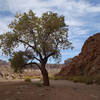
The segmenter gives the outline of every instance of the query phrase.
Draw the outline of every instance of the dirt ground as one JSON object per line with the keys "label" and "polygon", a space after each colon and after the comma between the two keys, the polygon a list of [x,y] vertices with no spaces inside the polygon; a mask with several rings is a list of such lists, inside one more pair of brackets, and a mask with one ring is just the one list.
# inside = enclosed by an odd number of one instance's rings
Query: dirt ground
{"label": "dirt ground", "polygon": [[74,83],[69,81],[59,80],[57,80],[53,81],[53,80],[49,83],[51,83],[51,86],[49,87],[42,86],[36,81],[29,83],[21,81],[4,81],[0,82],[0,100],[100,100],[100,85],[87,85],[78,83]]}

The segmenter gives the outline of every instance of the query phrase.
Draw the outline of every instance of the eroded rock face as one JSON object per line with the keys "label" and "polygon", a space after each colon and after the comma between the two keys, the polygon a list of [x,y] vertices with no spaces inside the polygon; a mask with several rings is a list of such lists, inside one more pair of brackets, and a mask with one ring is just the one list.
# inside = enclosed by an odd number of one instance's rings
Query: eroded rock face
{"label": "eroded rock face", "polygon": [[71,76],[76,75],[100,75],[100,33],[98,33],[88,38],[84,44],[82,48],[81,53],[77,56],[76,56],[72,59],[71,63],[67,65],[63,68],[61,70],[59,74],[60,75],[64,75],[62,76],[69,75]]}

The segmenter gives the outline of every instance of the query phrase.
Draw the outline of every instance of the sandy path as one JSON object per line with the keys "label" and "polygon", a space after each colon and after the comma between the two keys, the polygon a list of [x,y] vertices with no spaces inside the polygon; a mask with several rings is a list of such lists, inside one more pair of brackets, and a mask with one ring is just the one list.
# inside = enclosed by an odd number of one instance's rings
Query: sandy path
{"label": "sandy path", "polygon": [[42,86],[42,87],[38,84],[35,83],[36,81],[32,83],[27,83],[20,81],[20,82],[18,81],[14,82],[16,81],[8,82],[0,82],[0,100],[100,100],[100,85],[88,85],[77,83],[75,83],[67,81],[55,80],[57,81],[51,81],[51,85],[50,87],[46,87]]}

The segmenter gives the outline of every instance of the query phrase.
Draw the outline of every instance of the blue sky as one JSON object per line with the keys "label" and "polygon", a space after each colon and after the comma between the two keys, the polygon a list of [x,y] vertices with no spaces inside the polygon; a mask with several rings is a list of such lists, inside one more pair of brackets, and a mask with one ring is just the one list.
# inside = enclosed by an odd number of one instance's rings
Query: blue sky
{"label": "blue sky", "polygon": [[[98,32],[100,32],[100,0],[0,0],[0,34],[4,33],[8,31],[9,31],[8,27],[7,25],[13,20],[16,13],[17,12],[21,13],[26,12],[27,12],[31,9],[39,16],[41,16],[42,13],[47,11],[51,11],[56,12],[60,15],[64,15],[65,17],[66,24],[70,25],[69,26],[69,39],[73,44],[74,47],[76,47],[72,50],[66,50],[62,52],[62,58],[61,63],[62,63],[67,59],[75,56],[79,54],[81,50],[83,44],[86,39],[90,36]],[[0,49],[0,59],[6,60],[9,58],[7,57],[2,55],[2,51]],[[54,62],[52,60],[48,62],[52,62],[50,63]]]}

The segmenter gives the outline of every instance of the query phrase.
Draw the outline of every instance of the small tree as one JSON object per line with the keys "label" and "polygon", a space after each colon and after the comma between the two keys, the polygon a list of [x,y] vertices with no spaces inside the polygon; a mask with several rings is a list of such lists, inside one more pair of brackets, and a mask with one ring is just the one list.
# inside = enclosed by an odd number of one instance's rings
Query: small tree
{"label": "small tree", "polygon": [[[68,27],[65,23],[64,20],[64,16],[58,16],[58,14],[56,13],[50,12],[42,13],[44,14],[40,17],[36,16],[32,11],[31,9],[29,12],[30,13],[18,14],[17,12],[15,20],[10,23],[12,24],[9,24],[9,29],[10,27],[11,31],[4,34],[0,35],[0,47],[2,50],[4,54],[8,55],[12,55],[13,53],[20,44],[24,46],[25,50],[26,51],[30,50],[31,52],[29,55],[31,56],[32,55],[31,59],[31,63],[27,62],[27,64],[36,64],[39,68],[42,74],[43,78],[44,85],[49,85],[49,82],[48,73],[45,67],[49,58],[51,57],[55,59],[59,59],[61,54],[60,51],[68,48],[71,47],[71,43],[68,40]],[[34,62],[34,59],[36,62],[36,60],[40,63],[38,66],[38,63]]]}
{"label": "small tree", "polygon": [[24,65],[26,65],[28,60],[26,58],[24,55],[24,52],[20,51],[18,52],[14,52],[9,60],[11,64],[11,68],[13,68],[14,72],[22,72],[22,70],[24,67]]}
{"label": "small tree", "polygon": [[23,70],[22,69],[24,64],[26,63],[23,56],[23,52],[16,52],[18,53],[14,53],[12,57],[12,58],[9,59],[9,60],[11,63],[11,68],[13,68],[15,73],[16,72]]}

